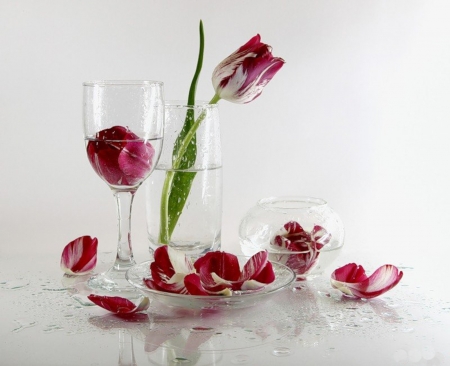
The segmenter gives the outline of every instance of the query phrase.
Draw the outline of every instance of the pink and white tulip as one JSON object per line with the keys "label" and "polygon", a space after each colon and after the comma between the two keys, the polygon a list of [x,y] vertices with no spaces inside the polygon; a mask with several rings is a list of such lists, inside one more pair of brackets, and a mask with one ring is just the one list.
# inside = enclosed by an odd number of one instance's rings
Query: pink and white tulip
{"label": "pink and white tulip", "polygon": [[212,78],[212,82],[217,96],[228,101],[236,103],[249,103],[260,95],[265,87],[273,77],[281,68],[285,61],[281,58],[277,57],[273,57],[270,46],[261,42],[261,38],[259,34],[252,38],[244,45],[222,61],[214,70]]}
{"label": "pink and white tulip", "polygon": [[354,263],[350,263],[335,270],[331,276],[331,285],[349,297],[360,298],[372,298],[383,294],[397,285],[403,276],[403,272],[393,265],[387,264],[380,267],[369,277],[367,276],[363,267]]}
{"label": "pink and white tulip", "polygon": [[140,303],[137,305],[125,298],[115,296],[115,297],[95,295],[96,294],[92,294],[87,297],[95,304],[109,311],[119,315],[130,315],[139,312],[147,310],[149,306],[149,300],[147,297],[143,297]]}
{"label": "pink and white tulip", "polygon": [[67,274],[72,275],[83,275],[89,273],[95,268],[97,261],[97,250],[98,242],[97,238],[92,238],[89,236],[83,236],[74,240],[65,246],[62,253],[60,265],[62,270]]}

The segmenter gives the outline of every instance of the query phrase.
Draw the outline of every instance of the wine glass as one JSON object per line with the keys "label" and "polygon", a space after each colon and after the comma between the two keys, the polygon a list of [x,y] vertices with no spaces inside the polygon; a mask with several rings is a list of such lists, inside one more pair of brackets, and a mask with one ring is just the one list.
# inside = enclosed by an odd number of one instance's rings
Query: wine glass
{"label": "wine glass", "polygon": [[118,234],[117,255],[113,266],[105,272],[92,276],[88,281],[88,286],[93,289],[118,292],[131,290],[132,286],[125,280],[125,272],[135,264],[133,255],[130,231],[132,205],[135,192],[156,166],[162,148],[164,115],[163,83],[156,81],[92,81],[83,83],[83,106],[84,134],[88,159],[96,173],[105,181],[112,191],[116,201],[118,217]]}

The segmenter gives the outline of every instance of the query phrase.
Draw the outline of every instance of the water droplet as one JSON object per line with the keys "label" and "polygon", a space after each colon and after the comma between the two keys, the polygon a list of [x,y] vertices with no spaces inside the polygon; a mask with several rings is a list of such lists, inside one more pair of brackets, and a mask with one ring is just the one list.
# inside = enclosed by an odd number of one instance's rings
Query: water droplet
{"label": "water droplet", "polygon": [[242,354],[234,357],[231,361],[234,364],[244,364],[249,362],[250,358],[250,356],[243,354]]}
{"label": "water droplet", "polygon": [[277,347],[273,349],[272,352],[273,355],[276,356],[282,357],[283,356],[287,356],[291,354],[291,350],[289,348],[285,347]]}
{"label": "water droplet", "polygon": [[38,324],[38,322],[36,321],[30,321],[22,319],[18,319],[14,321],[20,325],[16,328],[11,331],[15,333],[18,332],[24,329],[32,327]]}
{"label": "water droplet", "polygon": [[173,358],[172,362],[178,364],[187,364],[192,362],[188,359],[182,357],[178,357],[174,359]]}
{"label": "water droplet", "polygon": [[9,290],[14,290],[21,289],[28,286],[30,282],[27,280],[22,279],[19,279],[15,280],[3,282],[0,285],[0,289]]}
{"label": "water droplet", "polygon": [[403,328],[402,331],[402,332],[406,333],[410,333],[414,332],[414,328],[410,327],[405,327],[407,328]]}
{"label": "water droplet", "polygon": [[214,328],[208,327],[204,327],[198,326],[196,327],[192,327],[190,330],[191,332],[202,333],[206,332],[210,332],[214,330]]}

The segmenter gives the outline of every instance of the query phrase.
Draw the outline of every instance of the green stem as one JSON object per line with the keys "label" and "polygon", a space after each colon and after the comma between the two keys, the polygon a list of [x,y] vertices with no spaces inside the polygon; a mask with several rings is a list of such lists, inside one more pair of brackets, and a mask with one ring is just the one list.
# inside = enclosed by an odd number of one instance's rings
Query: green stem
{"label": "green stem", "polygon": [[[172,171],[167,171],[162,190],[160,213],[160,224],[159,243],[164,244],[169,244],[170,238],[169,225],[168,221],[169,217],[169,202],[170,192],[174,177],[175,170],[179,169],[183,157],[190,143],[201,123],[206,118],[206,113],[204,110],[192,126],[179,146],[177,154],[173,162]],[[215,95],[208,104],[216,104],[220,99],[219,95]]]}
{"label": "green stem", "polygon": [[[206,111],[203,111],[192,126],[188,132],[180,145],[176,156],[173,162],[173,169],[178,169],[185,153],[192,139],[195,135],[201,123],[206,116]],[[210,104],[215,104],[221,99],[216,93],[209,103]]]}

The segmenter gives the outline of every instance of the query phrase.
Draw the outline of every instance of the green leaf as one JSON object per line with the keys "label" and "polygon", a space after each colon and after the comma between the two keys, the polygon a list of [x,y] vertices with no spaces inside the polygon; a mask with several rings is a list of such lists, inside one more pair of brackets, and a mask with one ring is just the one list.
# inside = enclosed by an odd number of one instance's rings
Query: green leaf
{"label": "green leaf", "polygon": [[[194,109],[191,109],[187,112],[184,125],[180,133],[175,142],[173,152],[173,168],[176,172],[167,173],[162,192],[161,209],[161,223],[159,239],[160,243],[167,244],[169,243],[174,229],[183,210],[191,189],[196,173],[179,171],[189,169],[195,164],[197,154],[196,137],[194,134],[180,160],[178,156],[179,149],[187,135],[195,123]],[[200,20],[199,30],[200,36],[200,43],[198,59],[196,69],[190,86],[188,100],[188,105],[195,106],[195,96],[198,79],[202,68],[204,49],[204,39],[203,24]]]}

